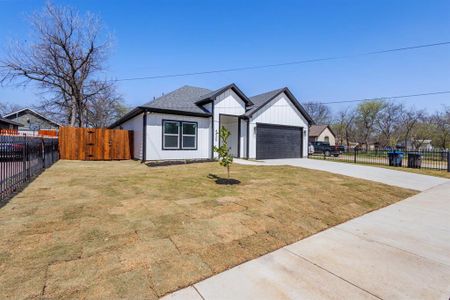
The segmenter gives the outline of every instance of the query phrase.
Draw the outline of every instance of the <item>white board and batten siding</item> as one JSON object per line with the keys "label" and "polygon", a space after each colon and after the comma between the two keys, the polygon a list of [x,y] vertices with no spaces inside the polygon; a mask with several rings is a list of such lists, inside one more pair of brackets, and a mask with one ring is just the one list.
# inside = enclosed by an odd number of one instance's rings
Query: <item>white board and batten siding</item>
{"label": "white board and batten siding", "polygon": [[249,151],[249,158],[254,159],[256,156],[256,124],[261,123],[279,125],[293,126],[302,127],[304,132],[306,129],[306,134],[303,133],[303,156],[305,157],[308,152],[308,131],[309,127],[308,122],[306,119],[291,102],[285,93],[282,93],[267,104],[253,115],[250,121],[250,125],[249,132],[250,130]]}
{"label": "white board and batten siding", "polygon": [[[219,146],[219,138],[220,114],[227,115],[239,116],[244,114],[246,110],[245,103],[232,89],[229,89],[215,98],[214,105],[214,117],[213,115],[214,123],[214,146]],[[237,133],[237,128],[232,128],[235,130],[231,131]],[[242,137],[240,142],[242,146]],[[241,156],[242,154],[245,152],[241,152]],[[217,153],[214,154],[217,156]],[[237,122],[237,118],[235,121]]]}

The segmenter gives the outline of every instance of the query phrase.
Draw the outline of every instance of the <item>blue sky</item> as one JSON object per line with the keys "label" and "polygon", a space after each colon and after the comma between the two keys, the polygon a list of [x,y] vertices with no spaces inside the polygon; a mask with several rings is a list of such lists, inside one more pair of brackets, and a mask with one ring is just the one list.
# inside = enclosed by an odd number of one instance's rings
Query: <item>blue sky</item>
{"label": "blue sky", "polygon": [[[108,62],[108,78],[118,78],[190,72],[285,62],[290,61],[351,54],[421,44],[450,41],[450,1],[222,1],[167,0],[155,1],[104,1],[98,0],[84,1],[66,0],[53,3],[71,5],[83,12],[90,11],[100,15],[107,29],[115,36],[115,44]],[[235,81],[248,96],[287,85],[301,102],[311,100],[323,102],[450,90],[450,45],[403,52],[275,68],[187,77],[125,82],[118,83],[119,89],[129,106],[138,105],[186,84],[214,89]],[[45,4],[42,0],[0,0],[0,49],[11,38],[26,39],[30,31],[25,17]],[[39,100],[38,90],[31,86],[25,89],[0,88],[0,100],[31,106]],[[450,105],[450,95],[406,99],[401,102],[433,112],[445,104]],[[349,103],[330,106],[335,110],[346,108]]]}

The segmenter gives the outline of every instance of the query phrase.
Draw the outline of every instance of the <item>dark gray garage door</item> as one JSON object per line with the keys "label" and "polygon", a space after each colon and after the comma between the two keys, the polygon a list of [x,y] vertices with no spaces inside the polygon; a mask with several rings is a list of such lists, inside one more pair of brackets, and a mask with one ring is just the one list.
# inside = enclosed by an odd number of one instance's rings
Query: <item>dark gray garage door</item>
{"label": "dark gray garage door", "polygon": [[265,159],[288,158],[297,158],[302,157],[302,133],[303,131],[301,127],[284,126],[264,124],[257,124],[256,145],[256,159]]}

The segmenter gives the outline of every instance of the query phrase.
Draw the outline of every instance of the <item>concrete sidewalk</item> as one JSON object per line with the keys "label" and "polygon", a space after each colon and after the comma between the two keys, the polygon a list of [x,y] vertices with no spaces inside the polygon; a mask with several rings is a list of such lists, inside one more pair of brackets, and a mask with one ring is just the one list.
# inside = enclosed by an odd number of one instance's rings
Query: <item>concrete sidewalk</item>
{"label": "concrete sidewalk", "polygon": [[236,163],[255,165],[287,165],[324,171],[374,181],[399,187],[422,191],[426,190],[430,188],[450,181],[449,179],[406,172],[377,167],[327,161],[311,159],[279,159],[260,161],[248,161],[239,159],[235,159]]}
{"label": "concrete sidewalk", "polygon": [[446,183],[385,208],[354,219],[266,255],[243,264],[167,296],[164,299],[341,299],[449,299],[450,293],[450,183]]}

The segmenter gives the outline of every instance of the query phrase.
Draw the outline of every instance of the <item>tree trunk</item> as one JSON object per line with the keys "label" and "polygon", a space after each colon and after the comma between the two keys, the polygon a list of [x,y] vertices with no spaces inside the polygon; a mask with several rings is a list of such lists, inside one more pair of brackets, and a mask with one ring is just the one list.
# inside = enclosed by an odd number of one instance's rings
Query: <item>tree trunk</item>
{"label": "tree trunk", "polygon": [[228,180],[229,178],[230,180],[230,167],[228,164],[227,169]]}
{"label": "tree trunk", "polygon": [[74,127],[76,122],[76,116],[77,112],[76,101],[74,96],[72,96],[70,119],[70,126]]}

